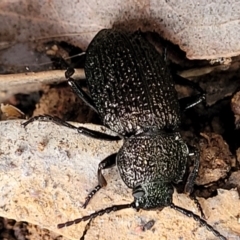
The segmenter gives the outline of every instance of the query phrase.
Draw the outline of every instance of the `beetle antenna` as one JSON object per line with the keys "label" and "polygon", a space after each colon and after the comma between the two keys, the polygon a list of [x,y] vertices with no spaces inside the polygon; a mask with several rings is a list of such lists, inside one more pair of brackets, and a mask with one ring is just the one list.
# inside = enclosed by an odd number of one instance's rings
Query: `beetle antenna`
{"label": "beetle antenna", "polygon": [[84,240],[88,230],[90,229],[91,223],[93,220],[93,219],[92,217],[86,225],[82,235],[80,239],[80,240]]}
{"label": "beetle antenna", "polygon": [[92,198],[102,187],[99,185],[97,185],[88,195],[85,200],[84,204],[81,206],[84,208],[86,208],[89,202]]}
{"label": "beetle antenna", "polygon": [[71,225],[80,223],[80,222],[89,220],[89,219],[91,220],[99,216],[101,216],[107,213],[108,215],[111,212],[119,211],[120,210],[130,208],[136,208],[134,201],[133,203],[127,204],[118,205],[114,205],[110,207],[103,209],[102,209],[91,214],[83,217],[81,218],[76,219],[72,221],[70,221],[63,223],[58,224],[57,227],[60,228],[71,226]]}
{"label": "beetle antenna", "polygon": [[180,212],[185,215],[192,218],[196,221],[200,223],[200,225],[206,227],[206,229],[213,233],[215,236],[222,240],[227,240],[227,238],[225,237],[219,232],[215,229],[203,219],[199,216],[195,214],[191,211],[188,210],[175,205],[172,203],[171,202],[170,207],[179,212]]}

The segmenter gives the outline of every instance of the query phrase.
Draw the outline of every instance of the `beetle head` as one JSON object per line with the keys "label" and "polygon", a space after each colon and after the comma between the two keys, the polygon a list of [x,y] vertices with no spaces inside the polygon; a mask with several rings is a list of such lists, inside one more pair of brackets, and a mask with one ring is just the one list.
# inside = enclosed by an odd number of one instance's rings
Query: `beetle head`
{"label": "beetle head", "polygon": [[150,182],[146,183],[140,184],[133,188],[133,193],[135,205],[137,209],[143,209],[148,210],[157,208],[160,209],[170,205],[172,202],[173,189],[172,185],[164,182]]}

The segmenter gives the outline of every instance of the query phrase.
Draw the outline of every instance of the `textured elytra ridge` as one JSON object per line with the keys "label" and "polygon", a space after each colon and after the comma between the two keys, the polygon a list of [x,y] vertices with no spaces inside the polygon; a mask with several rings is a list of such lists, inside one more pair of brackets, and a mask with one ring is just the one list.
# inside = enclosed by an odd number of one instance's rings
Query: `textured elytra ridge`
{"label": "textured elytra ridge", "polygon": [[154,126],[159,129],[168,128],[176,128],[179,124],[179,108],[172,78],[169,72],[162,56],[156,50],[143,36],[141,32],[129,33],[119,31],[111,29],[104,29],[97,34],[90,44],[86,52],[86,58],[85,71],[88,82],[90,93],[102,119],[104,124],[116,132],[123,135],[133,133],[142,128],[149,128]]}

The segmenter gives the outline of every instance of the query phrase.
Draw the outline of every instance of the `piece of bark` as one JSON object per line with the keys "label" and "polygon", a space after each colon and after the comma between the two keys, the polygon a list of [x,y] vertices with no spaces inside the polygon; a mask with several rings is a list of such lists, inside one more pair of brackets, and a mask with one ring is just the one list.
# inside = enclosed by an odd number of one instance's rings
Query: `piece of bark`
{"label": "piece of bark", "polygon": [[[0,102],[4,101],[12,95],[18,93],[25,93],[25,94],[40,90],[42,85],[46,85],[63,82],[67,81],[65,75],[65,70],[50,70],[52,71],[30,72],[21,73],[13,74],[0,74]],[[85,79],[85,76],[84,69],[75,69],[74,78],[77,79]]]}
{"label": "piece of bark", "polygon": [[[133,201],[131,190],[125,186],[115,168],[104,171],[108,184],[104,189],[100,190],[85,209],[81,208],[85,198],[97,183],[97,171],[98,163],[107,156],[117,151],[122,146],[122,141],[107,142],[89,138],[79,134],[73,130],[62,127],[49,122],[34,122],[25,129],[21,126],[22,120],[0,122],[0,216],[30,222],[60,234],[69,239],[79,239],[82,233],[86,223],[82,223],[62,229],[57,229],[57,224],[89,214],[97,210],[108,207],[114,204],[125,204]],[[132,209],[128,209],[104,215],[95,219],[92,223],[90,229],[86,235],[86,239],[180,239],[217,239],[214,235],[194,220],[166,207],[161,211],[136,211]],[[217,196],[207,200],[199,199],[207,218],[208,223],[212,225],[229,239],[237,239],[240,234],[239,218],[240,214],[240,201],[236,190],[219,190]],[[184,194],[174,194],[173,200],[175,204],[197,213],[197,210],[192,201]],[[145,231],[139,231],[141,224],[154,219],[155,223],[151,230]],[[91,125],[83,125],[99,131],[102,127]]]}
{"label": "piece of bark", "polygon": [[224,141],[221,135],[214,133],[199,133],[202,137],[199,142],[200,148],[200,165],[198,175],[196,179],[196,184],[199,185],[206,186],[218,181],[220,179],[225,179],[231,168],[235,166],[235,159],[230,152],[228,144]]}
{"label": "piece of bark", "polygon": [[63,41],[63,40],[85,49],[98,31],[104,28],[110,28],[115,25],[118,28],[123,27],[131,31],[140,29],[143,31],[154,31],[160,33],[163,37],[180,46],[181,49],[186,52],[188,59],[207,59],[226,58],[239,55],[240,51],[239,38],[239,14],[240,4],[238,0],[220,1],[190,1],[186,0],[178,1],[154,0],[148,1],[144,0],[132,1],[127,0],[109,1],[76,1],[74,2],[69,0],[49,1],[45,0],[39,1],[30,0],[26,1],[20,0],[15,0],[13,5],[11,1],[5,0],[0,1],[0,28],[1,36],[0,48],[6,48],[17,42],[22,44],[13,53],[9,52],[3,56],[13,56],[23,62],[25,54],[22,43],[32,41],[38,42],[42,40],[46,42],[52,40]]}

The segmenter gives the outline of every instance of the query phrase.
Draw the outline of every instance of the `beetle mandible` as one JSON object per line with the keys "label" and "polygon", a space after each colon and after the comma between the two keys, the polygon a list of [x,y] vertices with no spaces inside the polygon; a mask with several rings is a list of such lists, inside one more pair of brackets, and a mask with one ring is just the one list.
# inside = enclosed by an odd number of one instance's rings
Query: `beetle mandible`
{"label": "beetle mandible", "polygon": [[[108,140],[117,140],[123,137],[124,143],[120,150],[100,162],[98,169],[98,179],[99,183],[87,197],[83,207],[86,207],[90,200],[97,191],[107,184],[102,172],[103,169],[109,168],[116,164],[122,179],[127,186],[132,189],[134,200],[131,204],[116,205],[96,212],[90,215],[58,225],[59,228],[92,219],[103,214],[127,208],[142,209],[148,210],[153,209],[162,209],[168,206],[188,216],[193,218],[221,239],[227,239],[200,217],[192,212],[175,205],[172,201],[173,183],[178,183],[183,180],[189,156],[193,154],[182,138],[179,132],[181,109],[187,109],[202,101],[204,97],[203,90],[194,83],[189,84],[201,93],[192,101],[185,101],[179,102],[172,77],[164,59],[156,50],[153,45],[146,40],[140,31],[131,33],[110,29],[104,29],[97,34],[89,45],[86,52],[85,72],[88,86],[91,97],[83,91],[76,81],[71,78],[71,69],[65,73],[69,84],[78,96],[84,100],[88,105],[98,113],[104,125],[119,135],[116,137],[90,130],[83,127],[78,128],[56,117],[46,116],[34,117],[24,123],[24,126],[35,120],[49,120],[64,126],[77,129],[81,133],[91,137]],[[199,152],[195,151],[194,167],[188,178],[185,190],[189,195],[192,190],[199,166]],[[87,228],[83,233],[86,234]]]}

